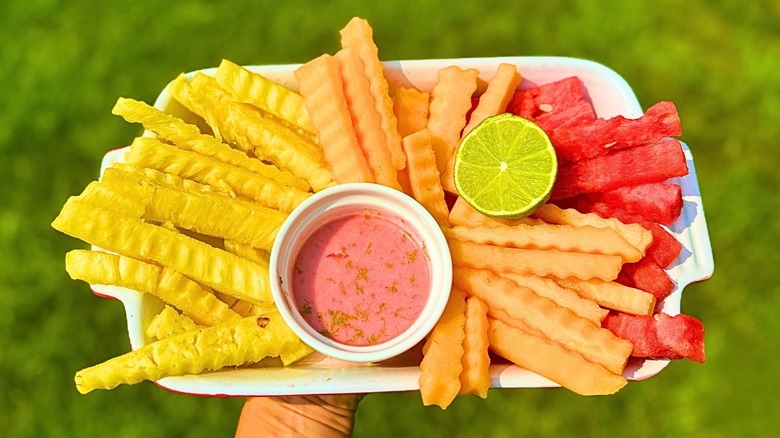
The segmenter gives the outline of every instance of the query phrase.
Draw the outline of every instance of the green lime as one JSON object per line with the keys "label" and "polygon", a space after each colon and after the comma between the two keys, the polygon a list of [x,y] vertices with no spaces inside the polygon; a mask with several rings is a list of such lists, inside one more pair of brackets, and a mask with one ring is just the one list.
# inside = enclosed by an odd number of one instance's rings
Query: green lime
{"label": "green lime", "polygon": [[489,217],[516,218],[529,215],[549,199],[556,178],[558,166],[555,150],[547,134],[537,125],[531,121],[509,113],[487,117],[463,137],[456,152],[454,167],[454,182],[459,195],[473,207]]}

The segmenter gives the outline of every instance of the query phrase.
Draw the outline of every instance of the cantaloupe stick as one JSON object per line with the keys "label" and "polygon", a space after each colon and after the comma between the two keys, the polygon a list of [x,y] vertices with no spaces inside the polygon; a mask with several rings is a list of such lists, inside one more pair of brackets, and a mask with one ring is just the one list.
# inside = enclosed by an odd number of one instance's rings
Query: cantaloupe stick
{"label": "cantaloupe stick", "polygon": [[462,371],[463,341],[465,336],[466,308],[466,293],[463,289],[453,288],[446,307],[441,317],[427,339],[423,347],[424,356],[420,365],[421,371],[419,383],[423,404],[427,406],[434,404],[445,410],[458,394],[461,387],[459,377]]}
{"label": "cantaloupe stick", "polygon": [[551,340],[560,343],[563,347],[581,354],[585,359],[603,366],[612,373],[621,374],[633,347],[631,342],[616,336],[608,330],[596,325],[591,321],[583,318],[526,288],[500,276],[492,271],[467,268],[456,268],[453,273],[453,286],[468,290],[470,294],[484,300],[489,307],[489,315],[515,327],[514,321],[519,321],[531,328],[542,333]]}
{"label": "cantaloupe stick", "polygon": [[505,112],[508,104],[515,92],[522,79],[521,75],[517,71],[516,66],[512,64],[500,63],[494,77],[490,81],[485,92],[480,96],[478,104],[471,114],[470,119],[463,131],[463,135],[465,135],[485,118]]}
{"label": "cantaloupe stick", "polygon": [[130,123],[139,123],[162,139],[172,143],[181,148],[237,166],[242,167],[276,181],[306,191],[310,188],[307,182],[288,171],[280,169],[275,165],[267,164],[256,158],[250,157],[240,150],[233,148],[210,135],[201,134],[197,126],[186,123],[181,119],[163,112],[145,103],[131,99],[119,98],[111,112],[120,116]]}
{"label": "cantaloupe stick", "polygon": [[310,115],[306,109],[302,96],[286,87],[270,80],[260,74],[247,69],[227,60],[222,60],[214,75],[218,84],[231,93],[235,101],[251,104],[280,118],[300,129],[307,131],[310,135],[314,135],[314,129]]}
{"label": "cantaloupe stick", "polygon": [[539,295],[549,299],[558,305],[567,308],[576,314],[591,321],[600,327],[602,321],[610,311],[599,306],[596,301],[581,297],[578,293],[571,289],[562,286],[553,279],[531,275],[527,275],[511,273],[502,273],[501,276],[508,279],[521,286],[529,288]]}
{"label": "cantaloupe stick", "polygon": [[545,377],[580,395],[606,395],[615,393],[628,383],[622,376],[614,374],[606,370],[603,366],[589,362],[577,354],[565,349],[558,344],[547,339],[542,335],[511,326],[501,321],[490,319],[489,324],[489,340],[491,348],[494,352],[520,366]]}
{"label": "cantaloupe stick", "polygon": [[268,315],[244,318],[232,322],[186,332],[145,345],[133,351],[80,371],[75,376],[76,387],[80,393],[84,394],[96,389],[112,389],[121,384],[134,384],[146,380],[155,381],[165,377],[193,374],[229,367],[255,363],[267,357],[274,357],[283,354],[287,348],[299,348],[298,339],[285,323],[279,314],[276,312]]}
{"label": "cantaloupe stick", "polygon": [[59,231],[104,249],[141,260],[154,262],[178,271],[199,283],[234,296],[254,302],[263,303],[273,303],[267,269],[258,264],[234,255],[182,234],[108,209],[92,205],[87,201],[78,197],[70,197],[51,226]]}
{"label": "cantaloupe stick", "polygon": [[500,225],[479,225],[475,226],[459,225],[447,230],[448,235],[454,238],[484,244],[489,244],[506,247],[532,249],[554,249],[562,251],[612,255],[619,255],[625,263],[637,262],[642,256],[637,249],[632,246],[616,232],[610,228],[598,228],[591,226],[582,226],[547,224],[533,225],[519,224],[514,226]]}
{"label": "cantaloupe stick", "polygon": [[377,183],[389,187],[402,190],[397,177],[397,170],[394,166],[385,133],[382,129],[380,115],[377,111],[370,90],[370,85],[361,60],[352,48],[347,47],[342,49],[335,55],[340,67],[346,101],[358,142]]}
{"label": "cantaloupe stick", "polygon": [[401,137],[397,128],[397,120],[393,111],[393,103],[389,93],[389,86],[384,75],[384,66],[378,56],[378,49],[373,39],[373,31],[366,20],[355,17],[340,31],[342,48],[350,48],[354,50],[361,60],[370,84],[370,90],[377,112],[380,116],[382,128],[386,136],[386,144],[392,157],[392,161],[397,171],[406,167],[405,160],[401,146]]}
{"label": "cantaloupe stick", "polygon": [[439,70],[437,82],[433,89],[429,111],[428,129],[430,131],[438,168],[444,190],[455,193],[454,180],[443,178],[450,162],[454,160],[455,151],[461,138],[461,133],[466,124],[466,116],[472,105],[471,97],[476,89],[478,71],[473,69],[464,70],[456,66],[449,66]]}
{"label": "cantaloupe stick", "polygon": [[400,87],[395,90],[393,98],[393,110],[398,122],[398,131],[402,138],[413,133],[425,128],[428,122],[428,115],[430,100],[430,94],[410,87]]}
{"label": "cantaloupe stick", "polygon": [[311,115],[326,160],[336,181],[340,183],[355,182],[375,182],[374,177],[359,144],[347,105],[338,61],[332,56],[326,54],[312,60],[297,69],[294,74],[298,82],[300,92]]}
{"label": "cantaloupe stick", "polygon": [[613,281],[606,281],[594,279],[586,280],[582,280],[574,278],[566,279],[554,279],[557,283],[565,287],[573,290],[581,296],[596,302],[602,307],[626,313],[638,315],[653,315],[656,302],[655,297],[650,293],[635,288],[629,287]]}
{"label": "cantaloupe stick", "polygon": [[101,184],[107,188],[138,196],[145,207],[144,219],[155,222],[163,222],[168,221],[179,227],[207,235],[227,239],[270,251],[277,234],[287,216],[279,210],[268,208],[258,204],[201,192],[193,192],[159,184],[154,181],[137,174],[125,172],[115,168],[108,168],[104,172]]}
{"label": "cantaloupe stick", "polygon": [[606,280],[615,280],[622,266],[622,260],[619,256],[570,252],[554,250],[539,250],[508,248],[485,244],[481,244],[449,238],[448,242],[454,266],[466,266],[478,269],[491,269],[500,273],[534,274],[541,277],[552,276],[559,278],[575,277],[584,279],[599,278]]}
{"label": "cantaloupe stick", "polygon": [[408,165],[404,169],[398,170],[397,173],[398,182],[403,192],[412,197],[411,181],[410,183],[408,172]]}
{"label": "cantaloupe stick", "polygon": [[626,241],[637,249],[643,255],[652,242],[653,237],[651,232],[637,224],[625,224],[614,218],[602,218],[594,213],[582,213],[574,209],[562,209],[552,204],[544,204],[531,215],[546,222],[556,224],[566,224],[578,226],[588,225],[601,228],[608,227],[613,229],[621,235]]}
{"label": "cantaloupe stick", "polygon": [[467,299],[466,311],[465,334],[463,343],[464,353],[462,359],[463,370],[460,375],[461,389],[459,395],[476,395],[485,399],[491,384],[489,369],[490,364],[488,334],[488,306],[477,297],[472,296]]}
{"label": "cantaloupe stick", "polygon": [[423,129],[405,137],[402,142],[404,152],[407,158],[407,168],[410,184],[411,194],[434,218],[440,226],[444,228],[448,227],[448,211],[443,190],[435,163],[435,159],[431,143],[431,138],[427,129]]}
{"label": "cantaloupe stick", "polygon": [[180,313],[169,305],[165,305],[162,311],[153,317],[145,331],[146,336],[150,339],[160,340],[168,337],[188,331],[198,329],[197,324],[188,317]]}
{"label": "cantaloupe stick", "polygon": [[130,149],[125,156],[126,162],[137,166],[154,168],[162,172],[174,174],[185,179],[191,179],[204,184],[220,183],[229,185],[237,195],[256,201],[264,206],[288,213],[309,197],[310,193],[286,186],[240,167],[235,166],[165,144],[156,139],[148,137],[138,137],[133,142]]}
{"label": "cantaloupe stick", "polygon": [[513,226],[519,224],[544,224],[542,220],[529,217],[525,217],[517,219],[491,218],[481,213],[468,204],[462,197],[457,197],[449,214],[449,221],[451,225],[489,225],[502,225]]}

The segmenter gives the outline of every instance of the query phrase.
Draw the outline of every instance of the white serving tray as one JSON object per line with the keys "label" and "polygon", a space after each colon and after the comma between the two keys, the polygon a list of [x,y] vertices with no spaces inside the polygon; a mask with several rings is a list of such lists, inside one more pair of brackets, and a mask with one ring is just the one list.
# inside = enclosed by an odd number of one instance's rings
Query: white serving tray
{"label": "white serving tray", "polygon": [[[378,364],[350,364],[315,354],[290,367],[262,366],[224,370],[197,375],[164,378],[155,383],[174,392],[211,396],[250,396],[386,392],[418,390],[420,352],[418,347],[401,356]],[[493,76],[500,63],[514,63],[523,77],[522,89],[574,76],[580,77],[598,116],[604,118],[620,115],[633,118],[644,113],[629,84],[614,71],[600,64],[585,60],[560,57],[502,57],[400,61],[384,62],[386,75],[391,86],[414,86],[423,91],[430,91],[434,86],[439,68],[451,65],[480,70],[480,78],[487,81]],[[684,206],[680,217],[669,229],[686,248],[668,271],[676,286],[674,292],[660,304],[660,310],[671,315],[679,314],[682,292],[686,285],[709,278],[714,270],[713,256],[692,157],[688,146],[683,144],[690,173],[677,181],[682,187]],[[97,295],[119,299],[124,304],[131,347],[135,349],[147,343],[144,331],[152,317],[162,309],[163,303],[156,297],[123,288],[93,284],[92,289]],[[558,387],[556,383],[518,366],[503,362],[491,365],[492,388]],[[643,380],[655,375],[668,365],[669,360],[638,360],[631,358],[623,376],[630,380]],[[248,68],[293,89],[297,89],[293,72],[299,65],[273,65],[269,66],[252,66]],[[100,172],[115,162],[123,160],[125,149],[117,149],[105,155]],[[165,88],[154,104],[158,109],[177,111]],[[205,69],[204,73],[213,73],[215,69]]]}

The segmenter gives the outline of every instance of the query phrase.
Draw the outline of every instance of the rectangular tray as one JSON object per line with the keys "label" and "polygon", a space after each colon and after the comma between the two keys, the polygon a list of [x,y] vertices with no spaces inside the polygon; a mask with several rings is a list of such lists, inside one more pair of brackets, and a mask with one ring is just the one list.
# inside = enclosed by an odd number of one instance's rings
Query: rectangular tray
{"label": "rectangular tray", "polygon": [[[203,374],[163,378],[155,383],[174,392],[211,396],[251,396],[385,392],[418,390],[420,351],[416,348],[392,360],[374,364],[350,364],[315,354],[290,367],[262,366],[222,370]],[[634,118],[644,113],[629,85],[614,71],[598,63],[579,59],[559,57],[501,57],[399,61],[385,62],[386,75],[391,86],[413,86],[429,92],[436,82],[438,69],[451,65],[480,70],[480,78],[487,81],[493,76],[500,63],[515,64],[523,77],[522,89],[574,76],[581,78],[598,117],[607,118],[619,115]],[[682,292],[686,285],[709,278],[714,270],[713,256],[691,152],[687,145],[683,144],[689,170],[688,176],[674,180],[682,186],[684,206],[680,217],[669,229],[685,247],[681,255],[667,271],[677,287],[659,306],[662,311],[671,315],[679,314]],[[131,347],[135,349],[147,343],[144,330],[153,316],[162,309],[163,303],[156,297],[120,287],[92,285],[95,294],[120,300],[124,304]],[[556,383],[518,366],[497,361],[490,368],[492,388],[559,387]],[[643,380],[655,375],[668,365],[669,360],[638,360],[632,357],[623,375],[630,380]],[[248,66],[246,67],[292,89],[298,89],[292,72],[300,65]],[[156,108],[177,112],[176,104],[170,99],[166,87],[155,102]],[[101,172],[115,162],[123,160],[125,148],[111,151],[103,158]],[[214,68],[200,71],[214,73]]]}

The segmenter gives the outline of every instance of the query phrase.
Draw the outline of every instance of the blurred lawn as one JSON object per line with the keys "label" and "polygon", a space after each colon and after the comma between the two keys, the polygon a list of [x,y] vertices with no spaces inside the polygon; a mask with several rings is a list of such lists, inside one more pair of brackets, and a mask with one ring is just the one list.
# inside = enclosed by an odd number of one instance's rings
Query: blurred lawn
{"label": "blurred lawn", "polygon": [[682,309],[706,322],[708,360],[704,365],[677,361],[651,380],[631,384],[613,397],[583,398],[562,390],[492,390],[487,400],[460,398],[446,411],[423,407],[417,393],[371,395],[364,399],[358,417],[355,436],[765,436],[777,430],[780,407],[780,351],[775,335],[780,332],[780,312],[776,271],[778,235],[780,138],[780,7],[777,2],[640,0],[624,2],[506,1],[459,2],[422,0],[404,8],[385,2],[359,7],[350,2],[303,2],[235,1],[231,2],[185,1],[152,2],[79,0],[13,0],[0,3],[0,335],[0,436],[232,436],[242,399],[212,399],[173,394],[147,383],[79,396],[72,380],[75,371],[124,352],[128,346],[122,305],[93,296],[84,283],[70,281],[63,268],[65,251],[84,244],[55,232],[48,226],[66,199],[95,178],[104,152],[129,142],[139,130],[109,113],[117,97],[125,96],[152,102],[161,88],[179,72],[217,65],[223,57],[242,64],[298,63],[338,48],[338,31],[354,14],[370,20],[383,59],[519,55],[559,55],[588,58],[612,67],[631,84],[645,108],[660,100],[675,100],[683,120],[684,138],[693,151],[716,259],[714,278],[685,289]]}

